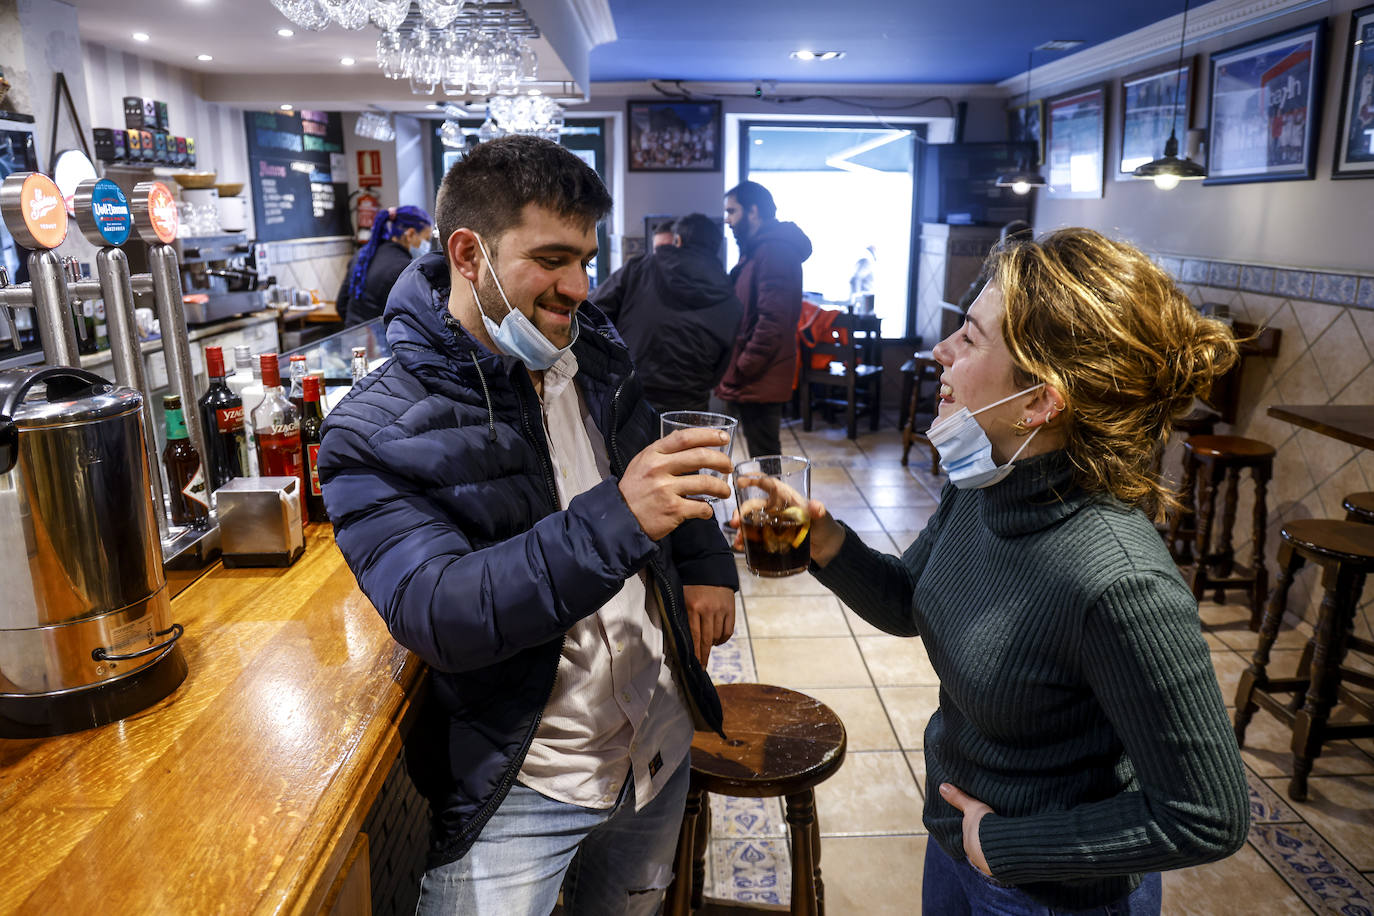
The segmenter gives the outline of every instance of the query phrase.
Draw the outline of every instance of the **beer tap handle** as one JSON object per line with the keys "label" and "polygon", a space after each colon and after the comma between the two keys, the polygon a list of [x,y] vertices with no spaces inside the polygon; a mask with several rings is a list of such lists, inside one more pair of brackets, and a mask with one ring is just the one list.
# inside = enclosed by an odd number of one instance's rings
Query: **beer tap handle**
{"label": "beer tap handle", "polygon": [[[73,293],[68,296],[69,306],[79,338],[83,341],[88,339],[86,324],[79,296]],[[77,283],[82,279],[80,265],[78,258],[74,256],[63,258],[64,275],[70,283]]]}
{"label": "beer tap handle", "polygon": [[[4,303],[0,303],[0,317],[4,320],[13,349],[17,351],[23,349],[19,337],[19,333],[12,308]],[[0,266],[0,289],[8,287],[10,282],[8,271],[4,266]]]}

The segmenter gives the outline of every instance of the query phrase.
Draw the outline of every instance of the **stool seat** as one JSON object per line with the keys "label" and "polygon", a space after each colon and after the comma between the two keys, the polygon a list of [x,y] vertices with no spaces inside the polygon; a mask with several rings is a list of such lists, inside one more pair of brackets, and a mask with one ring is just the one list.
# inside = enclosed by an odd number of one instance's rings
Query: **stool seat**
{"label": "stool seat", "polygon": [[1343,500],[1343,507],[1347,512],[1346,520],[1368,523],[1374,523],[1374,492],[1361,492],[1346,495]]}
{"label": "stool seat", "polygon": [[1374,530],[1368,525],[1356,522],[1322,519],[1304,519],[1287,522],[1282,526],[1282,537],[1295,545],[1308,551],[1352,564],[1357,567],[1374,567]]}
{"label": "stool seat", "polygon": [[1184,442],[1184,447],[1201,458],[1226,459],[1239,463],[1272,459],[1276,453],[1275,449],[1267,443],[1257,440],[1235,436],[1202,434],[1192,436]]}

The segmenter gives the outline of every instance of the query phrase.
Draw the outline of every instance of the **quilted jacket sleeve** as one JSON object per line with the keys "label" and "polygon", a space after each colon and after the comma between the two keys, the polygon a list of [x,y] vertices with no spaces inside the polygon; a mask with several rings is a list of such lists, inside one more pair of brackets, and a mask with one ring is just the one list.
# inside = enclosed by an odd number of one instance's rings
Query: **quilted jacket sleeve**
{"label": "quilted jacket sleeve", "polygon": [[622,588],[624,581],[646,564],[656,548],[633,517],[614,480],[608,480],[572,500],[566,509],[543,517],[526,532],[494,545],[476,550],[453,519],[412,482],[392,471],[369,443],[364,430],[337,423],[327,430],[319,457],[325,500],[341,551],[364,591],[383,617],[395,639],[440,671],[462,671],[486,667],[522,650],[558,638],[580,619],[594,612]]}
{"label": "quilted jacket sleeve", "polygon": [[802,290],[802,272],[800,262],[787,257],[781,245],[762,244],[756,252],[754,269],[757,286],[757,320],[742,347],[736,363],[738,372],[743,380],[759,379],[776,361],[779,351],[795,349],[797,328]]}

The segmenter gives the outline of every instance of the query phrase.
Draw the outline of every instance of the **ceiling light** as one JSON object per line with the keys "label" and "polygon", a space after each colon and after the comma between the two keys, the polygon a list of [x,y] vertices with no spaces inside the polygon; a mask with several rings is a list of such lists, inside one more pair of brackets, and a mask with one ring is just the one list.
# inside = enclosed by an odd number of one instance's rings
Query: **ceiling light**
{"label": "ceiling light", "polygon": [[1180,38],[1178,63],[1175,73],[1175,90],[1171,115],[1171,132],[1165,144],[1163,156],[1137,167],[1132,173],[1136,178],[1152,178],[1159,190],[1170,190],[1176,187],[1181,180],[1194,180],[1206,178],[1206,171],[1203,166],[1186,157],[1178,158],[1179,144],[1175,131],[1181,82],[1182,59],[1185,42],[1189,0],[1184,0],[1183,23]]}
{"label": "ceiling light", "polygon": [[845,56],[845,52],[841,51],[820,51],[808,49],[803,49],[797,51],[791,52],[790,57],[795,60],[806,62],[815,61],[830,61],[839,59]]}
{"label": "ceiling light", "polygon": [[286,38],[294,37],[294,30],[287,28],[280,28],[275,32],[279,37]]}
{"label": "ceiling light", "polygon": [[146,42],[150,40],[150,35],[145,32],[132,32],[132,37],[135,41]]}
{"label": "ceiling light", "polygon": [[212,55],[206,54],[197,54],[197,60],[204,62],[208,62],[213,60]]}
{"label": "ceiling light", "polygon": [[756,138],[753,142],[755,146],[756,145],[763,145],[764,141],[761,139]]}
{"label": "ceiling light", "polygon": [[[1023,163],[1013,172],[999,174],[994,184],[1000,188],[1010,188],[1016,195],[1024,195],[1034,188],[1043,188],[1048,186],[1047,181],[1034,166],[1034,162],[1029,165]],[[1031,76],[1034,48],[1028,52],[1026,97],[1025,104],[1029,105],[1031,85]]]}
{"label": "ceiling light", "polygon": [[341,57],[340,60],[340,64],[344,66],[353,66],[356,62],[355,58],[351,57]]}
{"label": "ceiling light", "polygon": [[435,102],[431,102],[426,105],[426,109],[431,110],[437,111],[442,109],[442,107],[439,103]]}
{"label": "ceiling light", "polygon": [[290,104],[282,104],[278,107],[283,111],[292,111],[294,107]]}
{"label": "ceiling light", "polygon": [[1084,40],[1062,39],[1058,39],[1045,42],[1035,47],[1034,50],[1051,51],[1060,51],[1072,49],[1084,44]]}

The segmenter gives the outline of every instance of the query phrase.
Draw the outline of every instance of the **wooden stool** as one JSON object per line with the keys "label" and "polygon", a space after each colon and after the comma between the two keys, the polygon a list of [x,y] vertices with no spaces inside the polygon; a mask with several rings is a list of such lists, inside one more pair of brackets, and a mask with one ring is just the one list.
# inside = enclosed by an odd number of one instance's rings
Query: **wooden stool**
{"label": "wooden stool", "polygon": [[1346,521],[1374,524],[1374,492],[1360,492],[1346,495],[1343,500],[1343,507],[1347,510]]}
{"label": "wooden stool", "polygon": [[718,684],[728,740],[712,732],[696,732],[691,750],[691,782],[678,845],[674,880],[667,893],[664,912],[668,916],[684,916],[702,903],[705,852],[711,823],[704,811],[705,793],[744,797],[784,797],[791,841],[792,890],[791,913],[812,916],[824,915],[824,894],[820,871],[820,841],[813,789],[841,767],[846,749],[845,728],[835,713],[818,700],[786,688],[757,684]]}
{"label": "wooden stool", "polygon": [[[924,433],[916,429],[919,405],[925,389],[932,383],[938,387],[940,376],[943,368],[930,351],[923,351],[915,353],[913,358],[903,365],[904,380],[908,378],[912,380],[906,406],[906,414],[902,427],[902,438],[903,448],[901,464],[906,467],[913,442],[921,441],[929,449],[931,458],[931,475],[938,474],[939,458],[938,452]],[[919,411],[920,416],[930,416],[932,423],[935,413],[933,405],[929,411]]]}
{"label": "wooden stool", "polygon": [[[1275,450],[1265,442],[1234,436],[1194,435],[1184,442],[1184,476],[1180,492],[1196,500],[1197,518],[1192,592],[1199,601],[1208,588],[1216,588],[1215,600],[1222,602],[1226,588],[1244,588],[1251,592],[1251,630],[1258,629],[1263,611],[1268,579],[1264,556],[1267,484],[1271,476]],[[1252,515],[1253,552],[1251,570],[1237,570],[1232,543],[1237,503],[1240,471],[1248,468],[1256,487]],[[1227,485],[1218,547],[1212,545],[1218,491],[1225,478]],[[1198,473],[1204,465],[1207,470],[1205,476]]]}
{"label": "wooden stool", "polygon": [[[1240,680],[1236,700],[1235,733],[1239,744],[1257,707],[1263,707],[1291,727],[1294,772],[1288,788],[1289,797],[1300,802],[1307,799],[1307,777],[1324,744],[1333,740],[1374,736],[1374,706],[1344,687],[1345,681],[1374,689],[1374,676],[1341,666],[1348,650],[1374,655],[1374,643],[1355,636],[1351,631],[1367,573],[1374,569],[1374,528],[1364,524],[1337,520],[1306,519],[1284,524],[1275,594],[1266,609],[1253,661]],[[1308,561],[1321,565],[1324,593],[1314,636],[1303,653],[1296,677],[1271,679],[1267,674],[1270,652],[1286,609],[1287,595],[1295,573]],[[1365,722],[1330,724],[1329,716],[1338,698],[1364,716]],[[1290,702],[1280,701],[1275,694],[1294,694]]]}
{"label": "wooden stool", "polygon": [[[1196,512],[1195,487],[1184,488],[1180,486],[1179,497],[1181,508],[1173,512],[1161,533],[1171,554],[1178,565],[1190,565],[1193,561],[1193,545],[1196,538]],[[1198,407],[1174,423],[1173,431],[1186,437],[1213,434],[1218,418],[1217,413]],[[1156,453],[1154,471],[1158,474],[1162,471],[1163,446],[1161,442]],[[1185,452],[1184,461],[1185,469],[1187,464]]]}

